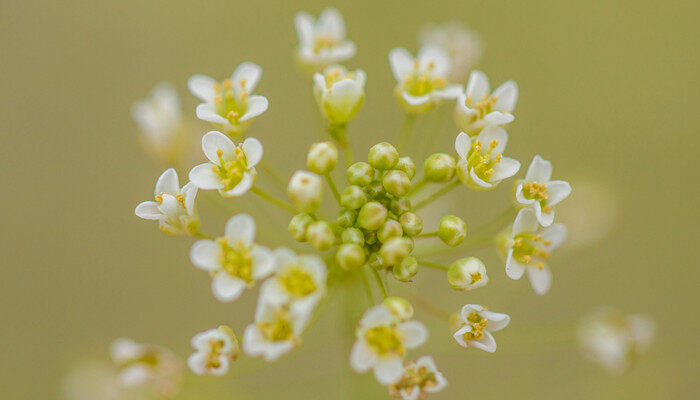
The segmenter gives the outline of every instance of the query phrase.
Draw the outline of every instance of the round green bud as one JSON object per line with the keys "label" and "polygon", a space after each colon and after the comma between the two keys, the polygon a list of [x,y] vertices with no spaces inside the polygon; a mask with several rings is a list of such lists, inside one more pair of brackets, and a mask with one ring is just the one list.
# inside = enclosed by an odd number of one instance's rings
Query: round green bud
{"label": "round green bud", "polygon": [[373,269],[378,270],[382,270],[382,269],[386,268],[386,263],[385,265],[384,261],[378,252],[373,252],[368,258],[368,263]]}
{"label": "round green bud", "polygon": [[399,236],[399,237],[403,235],[403,230],[400,223],[397,221],[389,219],[381,226],[377,232],[377,237],[380,242],[385,243],[389,238]]}
{"label": "round green bud", "polygon": [[365,190],[367,194],[371,199],[375,199],[384,195],[384,189],[382,184],[381,181],[376,180],[365,186]]}
{"label": "round green bud", "polygon": [[431,155],[426,159],[424,164],[425,178],[430,181],[435,182],[448,182],[454,177],[456,165],[454,157],[444,153],[436,153]]}
{"label": "round green bud", "polygon": [[364,205],[369,199],[367,194],[360,186],[352,185],[345,188],[342,192],[340,202],[342,206],[350,210],[354,210],[358,209]]}
{"label": "round green bud", "polygon": [[398,170],[392,170],[383,175],[382,183],[385,190],[389,193],[393,195],[398,197],[402,197],[406,195],[411,187],[411,183],[409,177],[405,172]]}
{"label": "round green bud", "polygon": [[301,213],[294,216],[291,220],[288,226],[288,230],[290,234],[296,241],[301,242],[306,241],[306,232],[308,225],[314,221],[312,217],[305,213]]}
{"label": "round green bud", "polygon": [[409,156],[399,158],[398,162],[394,168],[394,169],[402,171],[407,175],[409,179],[413,179],[416,173],[416,169],[415,165]]}
{"label": "round green bud", "polygon": [[402,237],[392,237],[385,242],[380,249],[379,253],[384,262],[388,266],[393,266],[399,263],[411,253],[411,247],[408,241]]}
{"label": "round green bud", "polygon": [[381,203],[374,201],[365,204],[360,210],[357,220],[358,225],[362,228],[372,231],[379,229],[385,221],[387,217],[387,210]]}
{"label": "round green bud", "polygon": [[391,311],[391,312],[399,321],[403,322],[411,319],[414,315],[414,311],[412,305],[406,300],[400,297],[394,296],[390,296],[382,301],[382,305]]}
{"label": "round green bud", "polygon": [[411,210],[411,202],[407,199],[404,198],[400,199],[395,199],[391,201],[390,206],[390,211],[397,216],[399,216]]}
{"label": "round green bud", "polygon": [[387,142],[383,142],[373,146],[369,151],[368,158],[369,163],[374,167],[381,170],[387,170],[393,168],[398,162],[399,156],[398,152],[394,146]]}
{"label": "round green bud", "polygon": [[335,256],[336,260],[341,268],[347,271],[357,268],[365,264],[366,258],[365,250],[360,245],[347,243],[339,246],[338,250]]}
{"label": "round green bud", "polygon": [[357,212],[345,209],[341,209],[338,214],[336,221],[339,226],[344,228],[348,228],[354,225],[356,221],[357,217]]}
{"label": "round green bud", "polygon": [[322,202],[323,196],[323,184],[319,176],[310,172],[304,171],[296,171],[290,180],[287,189],[287,194],[290,200],[298,211],[306,213],[312,213],[316,211]]}
{"label": "round green bud", "polygon": [[440,220],[437,233],[439,238],[447,245],[453,247],[459,245],[466,238],[466,223],[460,218],[454,215],[447,215]]}
{"label": "round green bud", "polygon": [[450,286],[456,290],[470,290],[484,286],[488,283],[488,279],[485,266],[483,262],[477,258],[473,257],[465,257],[456,261],[449,266],[447,273],[447,279]]}
{"label": "round green bud", "polygon": [[374,169],[368,163],[362,162],[357,162],[350,166],[347,170],[347,179],[350,184],[360,186],[365,186],[372,182],[374,178]]}
{"label": "round green bud", "polygon": [[346,228],[341,234],[341,239],[343,243],[353,243],[362,246],[365,244],[365,239],[364,235],[360,229],[356,228]]}
{"label": "round green bud", "polygon": [[399,263],[393,266],[392,271],[393,274],[396,279],[403,282],[408,282],[417,274],[418,270],[418,263],[414,257],[410,257],[410,256],[405,258]]}
{"label": "round green bud", "polygon": [[307,155],[307,166],[309,170],[317,174],[322,175],[328,174],[330,172],[336,167],[338,160],[338,148],[331,142],[321,142],[312,144]]}
{"label": "round green bud", "polygon": [[316,221],[309,224],[306,233],[306,237],[309,243],[316,249],[320,251],[325,251],[331,248],[335,242],[335,236],[331,228],[330,224],[324,221]]}
{"label": "round green bud", "polygon": [[422,232],[423,226],[421,217],[416,214],[412,212],[406,212],[400,216],[399,220],[403,229],[404,233],[409,236],[416,236]]}

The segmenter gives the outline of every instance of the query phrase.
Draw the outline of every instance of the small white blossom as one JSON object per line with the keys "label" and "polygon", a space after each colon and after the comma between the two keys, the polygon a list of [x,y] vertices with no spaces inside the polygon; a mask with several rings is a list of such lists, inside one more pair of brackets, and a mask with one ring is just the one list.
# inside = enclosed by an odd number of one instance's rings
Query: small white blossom
{"label": "small white blossom", "polygon": [[415,59],[409,51],[404,48],[393,48],[389,54],[389,60],[392,72],[397,82],[395,93],[399,102],[407,113],[418,114],[430,111],[443,99],[452,99],[457,97],[461,90],[461,85],[448,84],[447,80],[450,69],[450,63],[448,55],[439,47],[427,44],[420,49]]}
{"label": "small white blossom", "polygon": [[327,270],[325,264],[317,255],[297,255],[292,250],[285,248],[274,249],[275,265],[275,275],[266,281],[261,288],[261,298],[265,301],[280,305],[289,303],[292,309],[301,313],[306,312],[311,312],[326,292],[326,282]]}
{"label": "small white blossom", "polygon": [[571,187],[568,182],[559,180],[551,181],[552,165],[550,161],[545,160],[537,154],[533,159],[529,167],[524,181],[517,185],[515,197],[517,202],[522,205],[532,207],[536,214],[537,219],[542,226],[546,227],[552,225],[554,218],[554,206],[569,196],[571,192]]}
{"label": "small white blossom", "polygon": [[255,318],[255,322],[247,327],[243,336],[243,349],[246,354],[253,357],[260,356],[269,362],[274,361],[291,350],[299,344],[301,335],[308,322],[310,316],[309,312],[292,309],[286,305],[281,305],[269,302],[262,295],[258,301]]}
{"label": "small white blossom", "polygon": [[326,66],[344,61],[353,57],[356,52],[355,44],[346,38],[346,32],[343,17],[336,8],[325,8],[317,19],[305,12],[297,13],[294,20],[299,42],[297,53],[297,59],[304,68],[314,72],[323,70]]}
{"label": "small white blossom", "polygon": [[210,162],[197,165],[189,172],[190,181],[199,188],[205,190],[217,190],[225,197],[237,197],[246,193],[253,185],[257,176],[255,167],[261,160],[263,153],[263,146],[256,138],[247,138],[238,146],[232,140],[221,132],[211,131],[204,135],[202,139],[202,148],[205,155]]}
{"label": "small white blossom", "polygon": [[390,396],[404,400],[422,400],[426,399],[429,393],[437,393],[446,387],[447,381],[442,374],[438,370],[436,365],[431,356],[423,356],[415,362],[408,362],[404,367],[403,375],[399,381],[389,387]]}
{"label": "small white blossom", "polygon": [[199,218],[195,206],[195,200],[197,193],[197,187],[191,182],[180,188],[177,172],[172,168],[168,168],[157,180],[154,193],[155,201],[146,201],[139,204],[135,209],[135,214],[140,218],[159,221],[159,228],[165,233],[173,235],[188,235],[197,231],[199,226]]}
{"label": "small white blossom", "polygon": [[510,317],[506,314],[487,311],[483,306],[474,304],[466,304],[461,311],[461,326],[453,335],[458,344],[464,348],[473,347],[489,352],[495,352],[497,346],[494,338],[491,332],[499,331],[507,326],[510,321]]}
{"label": "small white blossom", "polygon": [[509,236],[505,242],[506,264],[506,274],[512,279],[519,280],[527,269],[529,279],[533,289],[539,295],[545,294],[551,286],[552,276],[547,260],[552,252],[566,240],[567,232],[566,228],[563,224],[557,223],[543,229],[539,224],[535,212],[529,208],[524,208],[519,211],[514,222]]}
{"label": "small white blossom", "polygon": [[490,126],[498,126],[508,124],[514,120],[513,112],[517,101],[518,93],[517,84],[513,81],[505,82],[491,93],[488,79],[483,72],[476,70],[471,73],[464,93],[460,94],[457,100],[454,114],[456,122],[459,128],[471,136],[478,134],[484,128]]}
{"label": "small white blossom", "polygon": [[214,240],[203,239],[194,243],[190,252],[191,261],[198,268],[209,272],[213,275],[212,286],[212,292],[219,301],[230,302],[239,298],[245,288],[254,286],[256,281],[264,278],[272,273],[275,265],[273,254],[269,249],[255,244],[254,240],[256,228],[253,218],[246,214],[238,214],[227,221],[225,229],[225,235]]}
{"label": "small white blossom", "polygon": [[158,346],[140,344],[128,338],[119,338],[113,342],[110,348],[111,357],[119,372],[118,377],[119,383],[125,387],[147,387],[164,396],[174,395],[179,389],[182,366],[180,360],[168,350]]}
{"label": "small white blossom", "polygon": [[362,106],[365,96],[364,87],[366,79],[365,71],[359,69],[349,73],[345,67],[338,65],[333,65],[328,67],[321,73],[314,73],[314,94],[322,114],[330,123],[340,125],[345,124],[351,120],[357,113]]}
{"label": "small white blossom", "polygon": [[503,153],[506,147],[508,136],[507,132],[499,127],[488,127],[475,137],[471,137],[462,131],[457,137],[455,143],[455,149],[460,158],[457,164],[457,175],[461,182],[474,189],[482,191],[494,189],[502,180],[511,177],[516,174],[520,167],[520,162],[511,158],[503,157]]}
{"label": "small white blossom", "polygon": [[453,21],[442,25],[436,25],[432,24],[424,27],[419,34],[419,43],[422,45],[435,45],[440,47],[449,54],[451,65],[451,72],[449,76],[450,81],[456,83],[465,83],[469,73],[481,59],[483,52],[483,43],[481,38],[477,34],[466,27],[463,23],[457,21]]}
{"label": "small white blossom", "polygon": [[407,349],[415,348],[424,343],[428,335],[427,330],[423,324],[414,320],[401,321],[390,309],[383,305],[379,305],[367,311],[359,322],[356,332],[357,339],[351,351],[350,364],[355,371],[363,373],[373,368],[375,378],[383,385],[390,385],[400,380],[403,373],[403,360]]}
{"label": "small white blossom", "polygon": [[235,361],[239,354],[238,341],[232,330],[226,326],[222,326],[218,328],[199,333],[192,338],[191,344],[195,351],[188,359],[188,365],[191,371],[198,375],[203,375],[207,374],[220,376],[225,374],[228,371],[230,362]]}
{"label": "small white blossom", "polygon": [[206,75],[200,74],[193,75],[188,81],[188,86],[191,92],[203,102],[196,107],[196,114],[199,119],[213,123],[227,134],[240,135],[247,129],[251,121],[266,111],[268,107],[268,101],[266,97],[252,94],[262,74],[262,68],[253,62],[243,62],[235,69],[230,78],[220,82]]}

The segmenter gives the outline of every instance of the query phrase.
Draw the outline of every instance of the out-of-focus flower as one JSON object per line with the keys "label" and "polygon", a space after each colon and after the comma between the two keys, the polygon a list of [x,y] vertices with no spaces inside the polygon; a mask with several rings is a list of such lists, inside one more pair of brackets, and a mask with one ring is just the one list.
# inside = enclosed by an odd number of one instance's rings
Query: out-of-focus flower
{"label": "out-of-focus flower", "polygon": [[254,243],[256,227],[253,218],[246,214],[239,214],[227,220],[224,236],[213,240],[203,239],[194,243],[190,252],[190,259],[196,267],[211,273],[213,277],[212,284],[212,292],[219,301],[230,302],[238,299],[246,287],[251,288],[256,281],[264,278],[272,273],[275,265],[274,258],[270,250]]}
{"label": "out-of-focus flower", "polygon": [[266,111],[268,107],[268,101],[266,97],[259,95],[251,95],[255,88],[262,74],[262,68],[253,62],[244,62],[236,68],[229,79],[219,82],[208,76],[201,74],[193,75],[188,81],[188,86],[193,95],[204,101],[196,107],[196,114],[199,119],[210,122],[226,133],[233,135],[240,135],[248,128],[251,121]]}
{"label": "out-of-focus flower", "polygon": [[323,198],[323,182],[319,176],[310,172],[301,170],[295,172],[290,179],[287,188],[287,195],[292,203],[298,211],[306,213],[313,213],[318,209],[322,202]]}
{"label": "out-of-focus flower", "polygon": [[62,387],[63,397],[67,400],[148,400],[150,397],[143,391],[125,387],[119,383],[119,381],[116,369],[108,363],[96,362],[90,362],[80,365],[70,371],[63,381]]}
{"label": "out-of-focus flower", "polygon": [[478,64],[482,57],[483,53],[483,42],[479,35],[467,28],[465,24],[455,21],[440,25],[430,24],[422,28],[419,33],[419,45],[435,45],[440,47],[449,55],[451,63],[451,71],[449,78],[451,82],[463,84],[466,82],[469,72]]}
{"label": "out-of-focus flower", "polygon": [[140,387],[152,390],[159,395],[168,397],[176,394],[179,390],[181,376],[183,367],[181,361],[169,351],[159,346],[141,344],[126,338],[120,338],[113,342],[110,349],[111,357],[119,372],[118,378],[121,385],[128,387]]}
{"label": "out-of-focus flower", "polygon": [[233,141],[221,132],[211,131],[204,135],[202,139],[202,148],[205,155],[210,162],[197,165],[189,172],[190,181],[199,188],[205,190],[218,190],[223,197],[236,197],[245,194],[253,185],[257,176],[255,167],[261,160],[263,153],[263,146],[256,138],[246,138],[241,145],[235,145]]}
{"label": "out-of-focus flower", "polygon": [[188,365],[191,371],[198,375],[223,375],[228,371],[230,362],[235,361],[239,354],[238,340],[232,330],[226,326],[222,326],[218,328],[199,333],[192,338],[191,344],[195,351],[188,359]]}
{"label": "out-of-focus flower", "polygon": [[319,301],[324,296],[326,289],[326,277],[327,273],[325,263],[316,255],[297,255],[292,250],[285,248],[279,248],[274,250],[276,274],[264,283],[261,290],[261,297],[265,301],[280,305],[289,303],[291,308],[301,313],[306,312],[311,312]]}
{"label": "out-of-focus flower", "polygon": [[389,392],[390,396],[404,400],[422,400],[426,399],[428,394],[438,392],[445,388],[447,381],[444,377],[438,370],[436,365],[431,356],[423,356],[415,362],[407,362],[404,367],[403,375],[399,381],[389,387]]}
{"label": "out-of-focus flower", "polygon": [[155,201],[146,201],[139,204],[135,209],[135,214],[140,218],[159,221],[159,228],[165,233],[172,235],[190,235],[198,230],[200,221],[195,206],[195,200],[197,193],[197,187],[191,182],[180,188],[177,172],[172,168],[168,168],[157,180],[154,193]]}
{"label": "out-of-focus flower", "polygon": [[261,296],[256,309],[255,322],[247,327],[243,336],[243,351],[250,356],[262,356],[268,363],[276,360],[299,344],[301,335],[308,322],[310,316],[310,312],[300,312],[292,309],[285,305],[279,305],[267,301]]}
{"label": "out-of-focus flower", "polygon": [[455,149],[460,158],[457,164],[457,175],[461,182],[478,191],[492,190],[503,180],[516,174],[520,167],[520,161],[503,156],[503,152],[507,146],[508,134],[503,128],[493,126],[482,130],[477,137],[471,137],[462,131],[457,137],[455,143]]}
{"label": "out-of-focus flower", "polygon": [[457,126],[471,136],[478,134],[484,128],[490,126],[498,126],[508,124],[514,120],[513,112],[518,98],[518,86],[513,80],[505,82],[491,93],[488,79],[483,72],[476,70],[471,72],[465,91],[457,97],[454,115]]}
{"label": "out-of-focus flower", "polygon": [[554,224],[544,229],[540,228],[535,212],[529,208],[519,210],[509,236],[502,241],[501,248],[502,253],[506,255],[506,274],[512,279],[519,280],[527,269],[529,279],[533,289],[539,295],[545,294],[551,286],[552,274],[547,262],[552,251],[558,247],[566,240],[567,234],[566,227],[561,223]]}
{"label": "out-of-focus flower", "polygon": [[425,113],[434,109],[441,99],[455,99],[461,91],[461,85],[448,84],[447,78],[450,71],[450,63],[448,55],[437,46],[428,45],[422,47],[415,58],[407,49],[400,47],[392,49],[389,54],[389,60],[392,72],[397,82],[395,93],[398,101],[407,113],[416,114]]}
{"label": "out-of-focus flower", "polygon": [[491,332],[499,331],[507,326],[510,321],[510,317],[506,314],[487,311],[483,306],[474,304],[466,304],[461,311],[461,327],[452,335],[459,345],[466,348],[471,347],[475,347],[488,352],[495,352],[497,346],[494,338]]}
{"label": "out-of-focus flower", "polygon": [[542,226],[546,227],[552,225],[554,218],[554,206],[569,196],[571,192],[571,187],[568,182],[559,180],[551,181],[552,165],[550,161],[545,160],[537,154],[533,159],[529,167],[524,181],[518,183],[515,195],[516,200],[519,205],[528,206],[533,208],[536,214],[537,219]]}
{"label": "out-of-focus flower", "polygon": [[617,222],[619,211],[619,206],[616,194],[611,185],[602,179],[595,180],[588,177],[572,177],[569,182],[575,182],[576,194],[563,203],[557,206],[557,219],[565,223],[570,233],[570,238],[567,242],[566,251],[573,251],[590,246],[600,241],[610,234]]}
{"label": "out-of-focus flower", "polygon": [[390,385],[400,380],[403,373],[403,361],[406,350],[418,347],[427,339],[428,333],[424,325],[420,322],[411,320],[401,321],[395,316],[389,308],[383,305],[379,305],[367,311],[359,322],[356,334],[357,339],[351,351],[350,362],[353,369],[360,373],[373,369],[375,378],[383,385]]}
{"label": "out-of-focus flower", "polygon": [[350,72],[344,67],[340,65],[332,65],[324,69],[323,73],[314,73],[314,94],[322,115],[332,124],[343,125],[350,121],[357,113],[363,104],[365,95],[364,88],[366,77],[365,72],[360,69]]}
{"label": "out-of-focus flower", "polygon": [[323,70],[328,65],[342,62],[351,58],[356,54],[356,48],[354,43],[346,38],[346,32],[343,17],[336,8],[325,8],[317,19],[305,12],[297,13],[294,20],[299,42],[297,50],[297,60],[305,70],[316,72]]}
{"label": "out-of-focus flower", "polygon": [[625,314],[616,309],[608,308],[603,308],[590,313],[583,318],[579,327],[579,343],[585,356],[598,363],[610,372],[619,374],[629,369],[638,357],[649,348],[654,338],[656,327],[654,322],[648,315],[634,314]]}

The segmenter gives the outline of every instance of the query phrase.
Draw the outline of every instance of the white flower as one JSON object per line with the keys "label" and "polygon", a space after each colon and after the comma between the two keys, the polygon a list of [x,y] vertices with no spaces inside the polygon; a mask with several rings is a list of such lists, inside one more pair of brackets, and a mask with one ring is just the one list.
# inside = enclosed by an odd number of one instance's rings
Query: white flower
{"label": "white flower", "polygon": [[461,182],[476,190],[492,190],[503,180],[516,174],[520,167],[520,162],[511,158],[503,157],[503,152],[506,147],[508,136],[507,132],[499,127],[488,127],[475,137],[471,137],[462,131],[457,137],[455,143],[455,149],[460,158],[457,164],[457,174]]}
{"label": "white flower", "polygon": [[365,95],[364,88],[366,77],[365,72],[360,69],[350,72],[344,67],[339,65],[333,65],[328,67],[321,73],[315,73],[314,78],[314,94],[322,114],[330,123],[340,125],[345,124],[355,116],[363,104]]}
{"label": "white flower", "polygon": [[571,194],[571,187],[568,182],[559,180],[555,181],[550,180],[552,172],[552,166],[550,161],[545,160],[537,154],[533,159],[529,167],[524,181],[518,183],[515,196],[517,202],[522,205],[532,207],[536,214],[537,219],[542,226],[546,227],[551,225],[554,219],[554,212],[553,207]]}
{"label": "white flower", "polygon": [[168,168],[157,180],[154,193],[155,201],[146,201],[139,204],[135,209],[135,214],[140,218],[159,221],[159,227],[165,233],[173,235],[188,235],[197,231],[199,226],[199,218],[195,206],[195,200],[197,193],[197,187],[191,182],[180,188],[177,172],[172,168]]}
{"label": "white flower", "polygon": [[180,361],[170,351],[158,346],[140,344],[128,338],[119,338],[112,343],[110,350],[111,357],[119,372],[118,378],[121,385],[128,387],[149,387],[161,395],[172,395],[178,391],[182,369]]}
{"label": "white flower", "polygon": [[377,380],[384,385],[390,385],[400,380],[403,373],[403,360],[406,350],[418,347],[427,339],[428,333],[424,325],[420,322],[411,320],[401,322],[385,305],[379,305],[367,311],[359,323],[356,332],[357,339],[351,351],[350,364],[355,371],[362,373],[372,369]]}
{"label": "white flower", "polygon": [[317,175],[307,171],[299,170],[294,173],[290,179],[287,188],[287,195],[292,203],[298,211],[306,213],[314,213],[322,203],[324,187],[321,178]]}
{"label": "white flower", "polygon": [[488,79],[483,72],[475,70],[470,75],[466,90],[457,99],[454,115],[458,127],[471,136],[475,135],[487,126],[498,126],[510,123],[514,120],[513,112],[517,101],[518,93],[517,84],[513,81],[505,82],[491,93]]}
{"label": "white flower", "polygon": [[449,76],[449,81],[457,83],[465,83],[469,73],[480,60],[483,53],[483,43],[481,38],[474,32],[469,29],[461,22],[454,21],[441,25],[429,25],[424,27],[419,34],[419,43],[422,45],[435,45],[440,47],[449,54],[451,65],[451,72]]}
{"label": "white flower", "polygon": [[464,348],[473,347],[489,352],[495,352],[497,346],[494,338],[491,332],[499,331],[507,326],[510,321],[510,317],[506,314],[488,311],[482,306],[474,304],[466,304],[461,311],[461,326],[453,335],[458,344]]}
{"label": "white flower", "polygon": [[274,249],[275,265],[275,275],[264,283],[261,289],[261,298],[265,301],[280,305],[288,303],[292,309],[301,312],[311,312],[319,301],[325,295],[327,270],[325,264],[317,255],[297,255],[292,250],[285,248]]}
{"label": "white flower", "polygon": [[447,271],[447,279],[450,286],[456,290],[473,290],[485,286],[488,282],[487,270],[483,262],[477,258],[473,257],[467,257],[459,259],[450,265]]}
{"label": "white flower", "polygon": [[444,377],[438,370],[431,356],[423,356],[415,362],[408,362],[404,367],[404,371],[400,380],[389,387],[390,396],[404,400],[422,400],[426,398],[429,393],[437,393],[446,387],[447,381]]}
{"label": "white flower", "polygon": [[266,97],[258,95],[251,95],[262,74],[262,69],[257,64],[250,62],[243,62],[236,68],[229,79],[219,82],[208,76],[200,74],[193,75],[188,81],[188,86],[191,92],[203,102],[196,107],[196,114],[199,119],[213,123],[227,134],[240,135],[246,130],[253,119],[266,111],[268,107],[268,101]]}
{"label": "white flower", "polygon": [[519,280],[527,269],[529,279],[534,291],[541,296],[551,288],[552,274],[547,262],[551,252],[559,246],[566,240],[567,232],[566,227],[562,224],[557,223],[543,229],[539,225],[535,212],[531,208],[520,209],[513,224],[510,236],[505,242],[506,264],[506,274],[512,279]]}
{"label": "white flower", "polygon": [[261,356],[268,362],[275,361],[284,354],[290,351],[299,344],[301,335],[309,320],[310,313],[297,311],[285,305],[280,305],[266,301],[261,295],[256,311],[255,322],[247,327],[243,336],[243,349],[248,356]]}
{"label": "white flower", "polygon": [[321,71],[324,67],[350,59],[355,55],[356,49],[355,44],[346,38],[345,24],[342,16],[338,10],[333,8],[327,8],[322,11],[317,20],[307,12],[298,12],[295,17],[295,25],[299,42],[297,53],[297,59],[304,68],[314,72]]}
{"label": "white flower", "polygon": [[274,257],[270,250],[254,243],[255,232],[256,228],[254,220],[248,214],[238,214],[227,221],[225,229],[225,235],[214,240],[203,239],[194,243],[190,252],[190,259],[196,267],[209,272],[213,275],[212,286],[212,292],[219,301],[230,302],[239,298],[245,288],[254,286],[256,281],[264,278],[272,273],[274,269]]}
{"label": "white flower", "polygon": [[202,148],[205,155],[210,161],[196,166],[189,172],[190,181],[199,188],[205,190],[218,190],[225,197],[236,197],[245,194],[253,185],[257,176],[255,167],[261,160],[263,153],[263,146],[256,138],[246,138],[241,145],[236,145],[226,135],[216,131],[210,131],[202,137]]}
{"label": "white flower", "polygon": [[579,342],[586,357],[600,364],[610,372],[619,374],[627,370],[638,357],[642,353],[651,345],[655,335],[655,323],[649,316],[637,314],[624,314],[617,310],[608,308],[604,308],[593,312],[583,318],[579,328]]}
{"label": "white flower", "polygon": [[448,84],[447,80],[450,69],[450,63],[448,55],[439,47],[427,44],[420,49],[415,59],[405,48],[393,48],[389,54],[389,60],[392,72],[397,82],[395,91],[398,100],[407,113],[418,114],[430,111],[444,98],[456,98],[461,90],[461,86]]}
{"label": "white flower", "polygon": [[199,333],[192,338],[191,344],[195,351],[188,359],[188,366],[195,374],[200,375],[208,374],[222,376],[228,371],[230,362],[235,360],[239,355],[238,341],[232,330],[226,326],[222,326],[218,328]]}

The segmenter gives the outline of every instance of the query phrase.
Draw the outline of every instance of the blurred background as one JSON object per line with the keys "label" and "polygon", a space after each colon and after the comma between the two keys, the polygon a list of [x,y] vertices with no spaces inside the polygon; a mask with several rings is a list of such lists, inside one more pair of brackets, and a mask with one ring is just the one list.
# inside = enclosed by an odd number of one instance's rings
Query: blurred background
{"label": "blurred background", "polygon": [[[358,55],[347,64],[368,72],[366,104],[349,130],[356,153],[363,154],[375,142],[394,139],[404,118],[391,93],[394,83],[386,57],[394,45],[417,50],[416,34],[423,24],[460,20],[484,37],[485,53],[479,67],[489,75],[493,86],[511,78],[521,87],[515,121],[509,128],[508,155],[522,161],[521,176],[535,153],[554,162],[554,178],[570,180],[574,194],[559,207],[558,219],[569,224],[570,240],[553,258],[554,284],[547,296],[536,297],[526,280],[515,282],[504,276],[502,262],[493,251],[475,252],[488,266],[491,284],[474,292],[452,292],[437,271],[422,271],[411,291],[426,294],[444,310],[457,311],[464,303],[480,303],[511,315],[512,325],[497,334],[499,349],[494,355],[456,347],[445,323],[417,308],[418,317],[430,327],[431,339],[411,355],[431,354],[451,384],[434,398],[605,399],[691,399],[699,397],[698,286],[698,186],[700,33],[697,1],[584,1],[333,1],[106,1],[66,0],[58,2],[0,0],[0,161],[3,192],[2,267],[0,274],[0,386],[6,399],[61,399],[67,377],[78,367],[89,373],[68,379],[88,384],[100,382],[84,364],[108,362],[108,346],[115,337],[127,336],[141,342],[164,345],[184,358],[190,353],[189,340],[197,332],[226,323],[240,333],[251,320],[256,296],[251,292],[235,304],[221,304],[210,295],[208,275],[194,269],[187,256],[192,239],[162,235],[154,224],[133,216],[135,205],[151,198],[154,182],[164,168],[145,155],[129,111],[133,101],[144,97],[158,81],[173,81],[183,96],[185,115],[193,115],[195,99],[186,92],[186,79],[195,72],[224,78],[242,61],[256,61],[265,71],[257,92],[270,98],[270,108],[248,132],[264,141],[266,157],[288,175],[304,166],[307,146],[320,136],[309,84],[292,64],[296,39],[292,16],[302,9],[317,15],[325,5],[337,6],[345,17],[348,35],[358,45]],[[347,362],[355,323],[365,307],[363,295],[346,289],[333,294],[319,322],[305,336],[303,346],[271,366],[250,358],[239,361],[225,378],[189,378],[180,399],[325,399],[386,398],[386,393],[370,375],[354,375]],[[656,342],[626,375],[612,376],[580,356],[574,336],[581,316],[599,304],[651,315],[659,325]],[[508,184],[485,195],[462,189],[440,203],[476,227],[508,206]],[[418,121],[415,132],[436,150],[451,152],[455,133],[449,105]],[[259,238],[270,246],[287,244],[286,216],[274,210],[267,215],[279,230],[260,231]],[[205,231],[220,233],[224,219],[208,201],[212,192],[199,198]],[[231,202],[240,211],[256,212],[251,198]],[[399,295],[410,292],[392,279],[390,289]],[[203,157],[196,150],[192,165]]]}

